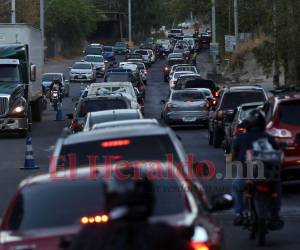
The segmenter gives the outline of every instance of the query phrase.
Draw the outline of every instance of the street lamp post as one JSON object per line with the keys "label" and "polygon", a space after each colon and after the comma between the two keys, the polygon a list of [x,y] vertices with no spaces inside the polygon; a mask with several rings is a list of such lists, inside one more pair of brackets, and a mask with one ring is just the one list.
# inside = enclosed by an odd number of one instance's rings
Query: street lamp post
{"label": "street lamp post", "polygon": [[11,22],[12,24],[16,24],[16,0],[11,0]]}
{"label": "street lamp post", "polygon": [[128,37],[130,43],[132,40],[132,13],[131,0],[128,0]]}
{"label": "street lamp post", "polygon": [[238,31],[239,33],[238,14],[238,1],[236,0],[234,0],[234,27],[235,33],[236,47],[236,49],[239,42],[239,36]]}

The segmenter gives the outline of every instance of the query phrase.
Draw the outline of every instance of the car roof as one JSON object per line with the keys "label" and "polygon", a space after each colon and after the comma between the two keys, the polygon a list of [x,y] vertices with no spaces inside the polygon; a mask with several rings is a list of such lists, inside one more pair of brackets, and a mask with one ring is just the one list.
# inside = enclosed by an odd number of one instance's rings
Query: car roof
{"label": "car roof", "polygon": [[250,103],[246,103],[239,106],[241,109],[244,108],[255,106],[260,106],[264,105],[264,102],[252,102]]}
{"label": "car roof", "polygon": [[[153,122],[151,123],[147,123],[147,119],[139,119],[137,120],[119,121],[115,123],[115,127],[110,126],[102,128],[98,130],[94,130],[70,135],[64,139],[63,145],[79,144],[83,142],[112,139],[126,137],[146,136],[163,135],[170,133],[169,127],[163,127]],[[131,122],[127,125],[118,126],[123,123]],[[134,125],[134,130],[133,128]]]}
{"label": "car roof", "polygon": [[50,73],[43,73],[43,75],[63,75],[63,73],[57,73],[54,72]]}
{"label": "car roof", "polygon": [[74,65],[77,64],[84,64],[91,65],[91,63],[89,62],[82,61],[78,62],[75,62]]}
{"label": "car roof", "polygon": [[115,109],[113,110],[105,110],[101,111],[89,112],[89,114],[92,118],[95,117],[104,115],[108,115],[125,114],[139,114],[139,111],[136,109]]}
{"label": "car roof", "polygon": [[192,74],[195,72],[189,71],[176,71],[175,70],[174,75],[177,74]]}
{"label": "car roof", "polygon": [[188,88],[186,89],[172,89],[171,92],[174,93],[180,93],[183,92],[181,93],[186,92],[203,92],[199,89],[195,88]]}

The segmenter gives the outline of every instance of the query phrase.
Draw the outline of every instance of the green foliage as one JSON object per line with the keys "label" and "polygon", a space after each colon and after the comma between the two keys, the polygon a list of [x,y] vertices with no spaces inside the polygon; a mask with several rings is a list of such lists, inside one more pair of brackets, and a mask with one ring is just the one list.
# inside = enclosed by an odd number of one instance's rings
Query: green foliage
{"label": "green foliage", "polygon": [[52,1],[47,1],[45,14],[46,22],[46,34],[48,38],[60,38],[63,43],[63,50],[67,52],[81,45],[86,37],[95,30],[96,26],[95,10],[94,6],[83,0],[50,0]]}

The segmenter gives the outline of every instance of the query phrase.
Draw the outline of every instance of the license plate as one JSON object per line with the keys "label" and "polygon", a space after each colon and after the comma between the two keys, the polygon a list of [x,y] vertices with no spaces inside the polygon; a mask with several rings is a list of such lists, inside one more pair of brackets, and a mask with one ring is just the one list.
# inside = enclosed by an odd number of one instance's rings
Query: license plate
{"label": "license plate", "polygon": [[81,79],[84,77],[81,75],[79,75],[78,78]]}
{"label": "license plate", "polygon": [[183,122],[195,122],[196,121],[196,117],[184,117],[182,118]]}

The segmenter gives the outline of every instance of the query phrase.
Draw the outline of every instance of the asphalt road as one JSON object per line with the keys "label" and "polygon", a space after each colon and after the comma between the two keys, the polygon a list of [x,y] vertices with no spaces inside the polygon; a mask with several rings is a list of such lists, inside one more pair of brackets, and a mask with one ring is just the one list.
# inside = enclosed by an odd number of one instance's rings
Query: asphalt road
{"label": "asphalt road", "polygon": [[[36,164],[41,168],[38,170],[20,170],[24,163],[25,145],[25,140],[18,138],[12,134],[1,135],[0,141],[0,217],[2,217],[8,202],[16,189],[19,182],[27,176],[48,171],[48,158],[63,128],[67,125],[68,121],[55,122],[55,112],[48,106],[48,110],[44,113],[43,122],[33,124],[32,140]],[[300,241],[299,237],[300,213],[300,203],[299,199],[300,195],[299,186],[293,186],[285,189],[283,203],[283,216],[286,222],[285,230],[278,232],[272,232],[268,237],[268,246],[263,249],[278,249],[282,250],[286,249],[290,250],[299,249]],[[194,155],[195,159],[202,160],[209,160],[213,162],[216,168],[216,172],[224,174],[225,166],[223,151],[220,149],[215,149],[208,145],[207,132],[206,128],[176,128],[175,131],[181,138],[186,152]],[[149,71],[145,109],[145,114],[147,118],[160,118],[160,111],[161,109],[160,100],[164,98],[168,91],[168,84],[163,82],[162,70],[164,62],[159,60]],[[248,237],[247,231],[232,226],[232,210],[211,215],[224,227],[226,249],[255,249],[255,243],[250,241]],[[211,179],[213,180],[202,182],[209,195],[222,192],[230,192],[231,180]],[[72,97],[79,95],[80,84],[76,83],[71,83],[71,97],[64,99],[63,108],[63,114],[71,113],[73,108]],[[68,67],[72,64],[73,60],[67,60],[62,62],[56,63],[51,62],[46,64],[45,72],[62,72],[67,73]],[[209,69],[208,55],[206,51],[199,55],[198,62],[198,68],[203,76]]]}

